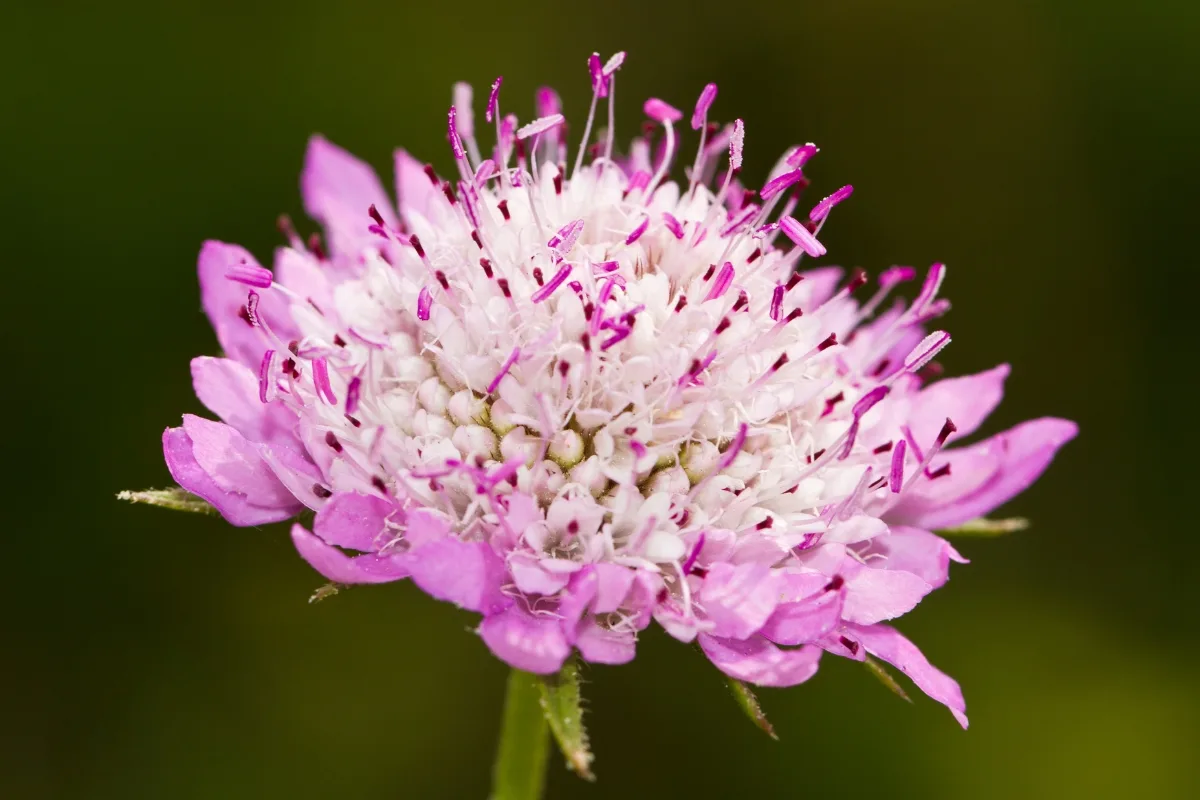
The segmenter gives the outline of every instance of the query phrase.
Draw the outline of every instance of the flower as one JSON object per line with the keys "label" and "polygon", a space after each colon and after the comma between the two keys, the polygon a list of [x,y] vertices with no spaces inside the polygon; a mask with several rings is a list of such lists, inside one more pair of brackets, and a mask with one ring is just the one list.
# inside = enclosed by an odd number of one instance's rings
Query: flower
{"label": "flower", "polygon": [[[689,119],[701,142],[684,184],[669,180],[684,112],[656,98],[643,107],[661,136],[636,138],[626,157],[614,156],[613,92],[623,53],[604,63],[591,56],[592,102],[573,165],[557,94],[538,93],[539,118],[524,125],[499,110],[501,78],[492,86],[484,114],[497,140],[485,159],[476,135],[469,86],[457,85],[447,121],[455,175],[445,180],[401,149],[395,155],[398,202],[394,207],[371,168],[319,136],[311,140],[301,180],[306,210],[326,231],[305,243],[285,221],[288,242],[268,271],[240,246],[208,241],[198,257],[203,304],[226,356],[192,361],[196,394],[223,423],[189,415],[163,436],[167,465],[181,487],[209,501],[233,525],[258,525],[316,510],[312,531],[296,523],[291,535],[301,556],[333,583],[366,584],[410,578],[428,594],[483,615],[478,634],[497,657],[525,671],[553,673],[574,650],[586,661],[615,664],[632,660],[638,633],[654,621],[679,641],[695,641],[728,676],[759,685],[787,687],[810,678],[825,651],[860,661],[869,653],[896,666],[966,725],[960,688],[886,622],[907,612],[947,580],[949,562],[965,560],[933,531],[968,522],[1004,503],[1035,480],[1077,428],[1063,419],[1039,418],[972,445],[949,447],[976,430],[1001,398],[1007,365],[968,377],[928,382],[948,334],[925,329],[949,307],[937,294],[946,271],[935,263],[912,303],[886,300],[894,286],[917,277],[912,267],[887,268],[868,297],[866,273],[798,267],[825,252],[819,233],[850,185],[801,212],[813,144],[789,150],[757,193],[739,184],[745,127],[707,123],[717,86],[706,86]],[[588,145],[601,99],[607,99],[608,123],[597,144]]]}

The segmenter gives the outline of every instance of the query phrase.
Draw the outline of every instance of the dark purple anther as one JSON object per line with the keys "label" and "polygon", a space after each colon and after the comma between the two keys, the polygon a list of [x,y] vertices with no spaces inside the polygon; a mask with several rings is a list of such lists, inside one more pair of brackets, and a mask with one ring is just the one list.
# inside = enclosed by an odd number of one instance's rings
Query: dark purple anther
{"label": "dark purple anther", "polygon": [[359,403],[362,383],[361,379],[357,375],[348,382],[345,406],[345,414],[352,414],[356,411]]}

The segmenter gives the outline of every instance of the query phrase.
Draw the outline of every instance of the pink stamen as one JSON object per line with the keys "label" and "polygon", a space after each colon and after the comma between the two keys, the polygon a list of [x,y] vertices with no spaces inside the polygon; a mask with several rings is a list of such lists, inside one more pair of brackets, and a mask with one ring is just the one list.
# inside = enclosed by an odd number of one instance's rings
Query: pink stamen
{"label": "pink stamen", "polygon": [[943,331],[935,331],[923,339],[904,359],[904,370],[911,373],[919,370],[930,361],[950,342],[951,338],[949,334]]}
{"label": "pink stamen", "polygon": [[319,357],[312,360],[313,376],[314,383],[319,393],[330,405],[336,405],[337,401],[329,379],[327,362],[325,357]]}
{"label": "pink stamen", "polygon": [[771,319],[778,322],[781,315],[782,302],[786,291],[784,285],[777,285],[773,291],[772,299],[770,307],[770,315]]}
{"label": "pink stamen", "polygon": [[718,298],[722,296],[732,283],[735,273],[735,271],[731,262],[726,261],[721,268],[717,275],[714,283],[704,300],[704,302]]}
{"label": "pink stamen", "polygon": [[460,161],[465,159],[465,154],[462,143],[457,128],[457,109],[452,105],[448,112],[448,136],[455,159]]}
{"label": "pink stamen", "polygon": [[487,386],[487,393],[490,394],[496,391],[502,379],[516,362],[520,355],[520,349],[515,347],[502,364],[499,372]]}
{"label": "pink stamen", "polygon": [[566,279],[572,270],[571,264],[564,264],[552,278],[543,286],[533,293],[531,298],[534,303],[540,303],[549,297]]}
{"label": "pink stamen", "polygon": [[516,134],[517,140],[523,140],[551,129],[561,124],[564,120],[563,114],[558,113],[542,117],[531,122],[517,130]]}
{"label": "pink stamen", "polygon": [[663,219],[666,226],[675,237],[681,241],[684,237],[684,230],[683,226],[678,219],[668,212],[663,212]]}
{"label": "pink stamen", "polygon": [[743,157],[744,137],[744,121],[740,118],[735,120],[733,132],[730,139],[729,148],[730,165],[733,170],[741,169]]}
{"label": "pink stamen", "polygon": [[784,216],[779,223],[780,229],[798,246],[808,255],[815,258],[826,254],[826,249],[807,228],[791,216]]}
{"label": "pink stamen", "polygon": [[836,205],[851,196],[853,189],[853,185],[847,185],[842,187],[820,201],[814,206],[809,215],[810,219],[816,222],[823,220]]}
{"label": "pink stamen", "polygon": [[655,121],[661,124],[671,124],[679,121],[684,116],[680,110],[657,98],[650,98],[644,104],[643,109],[645,114]]}
{"label": "pink stamen", "polygon": [[362,381],[358,376],[355,376],[348,382],[345,406],[345,413],[352,414],[357,410],[360,398]]}
{"label": "pink stamen", "polygon": [[454,85],[454,105],[456,110],[458,131],[464,138],[470,138],[474,136],[474,122],[472,106],[473,98],[473,90],[470,84],[463,82],[459,82]]}
{"label": "pink stamen", "polygon": [[774,197],[804,178],[802,171],[797,169],[778,176],[767,183],[763,186],[759,193],[762,200],[767,201]]}
{"label": "pink stamen", "polygon": [[498,97],[503,78],[502,76],[498,76],[492,84],[486,108],[485,117],[487,122],[492,122],[498,111]]}
{"label": "pink stamen", "polygon": [[718,89],[716,83],[710,83],[705,86],[700,95],[691,119],[691,126],[693,130],[699,130],[705,123],[708,111],[717,97]]}
{"label": "pink stamen", "polygon": [[430,315],[432,300],[432,295],[428,287],[424,286],[419,293],[417,307],[417,315],[420,320],[427,321],[430,319]]}
{"label": "pink stamen", "polygon": [[818,148],[814,145],[810,143],[799,147],[787,158],[786,163],[790,166],[796,168],[801,168],[818,152]]}
{"label": "pink stamen", "polygon": [[264,404],[268,402],[268,393],[270,386],[270,376],[275,355],[275,350],[269,348],[264,354],[261,362],[259,374],[259,399]]}
{"label": "pink stamen", "polygon": [[261,267],[242,262],[229,268],[224,274],[227,279],[258,288],[264,289],[272,287],[273,276],[271,271]]}
{"label": "pink stamen", "polygon": [[647,215],[630,233],[625,240],[625,245],[631,245],[639,239],[644,234],[648,227],[649,223],[649,218]]}

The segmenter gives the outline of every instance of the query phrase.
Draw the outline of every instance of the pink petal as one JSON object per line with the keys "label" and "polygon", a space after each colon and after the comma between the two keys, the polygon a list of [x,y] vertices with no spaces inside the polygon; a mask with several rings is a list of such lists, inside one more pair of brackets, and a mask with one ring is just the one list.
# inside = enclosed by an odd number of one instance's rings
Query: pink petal
{"label": "pink petal", "polygon": [[628,663],[634,659],[637,640],[632,632],[615,632],[590,620],[585,622],[574,643],[585,660],[590,662],[614,665]]}
{"label": "pink petal", "polygon": [[302,193],[306,212],[325,227],[331,253],[343,258],[355,258],[363,248],[380,240],[368,231],[371,221],[368,211],[373,204],[389,226],[396,227],[396,219],[386,192],[372,168],[346,151],[318,135],[310,138],[301,179]]}
{"label": "pink petal", "polygon": [[509,557],[509,570],[515,584],[522,593],[540,595],[553,595],[566,587],[571,578],[570,574],[554,573],[543,569],[537,556],[529,552],[516,552]]}
{"label": "pink petal", "polygon": [[803,683],[816,673],[822,652],[819,647],[809,646],[793,649],[780,649],[760,635],[746,640],[724,639],[702,633],[698,640],[706,655],[718,669],[733,678],[757,685],[771,687],[786,687]]}
{"label": "pink petal", "polygon": [[958,683],[931,665],[918,648],[896,630],[888,626],[878,625],[867,627],[848,625],[848,629],[852,631],[870,653],[893,665],[905,674],[928,696],[946,706],[964,729],[969,725],[965,712],[965,703]]}
{"label": "pink petal", "polygon": [[200,466],[221,489],[244,494],[252,504],[264,507],[293,507],[296,500],[260,455],[257,446],[228,425],[191,415],[183,415],[183,427],[193,444],[193,455]]}
{"label": "pink petal", "polygon": [[[198,260],[198,275],[200,284],[202,305],[216,333],[219,342],[226,355],[254,369],[258,368],[267,345],[262,331],[254,327],[241,316],[250,290],[244,285],[226,278],[225,273],[237,265],[246,264],[257,267],[258,263],[250,253],[240,246],[209,240],[203,244]],[[260,291],[260,301],[256,314],[284,339],[290,339],[297,330],[291,320],[288,304],[281,293],[275,290]]]}
{"label": "pink petal", "polygon": [[596,614],[605,614],[618,610],[626,600],[633,586],[636,574],[633,569],[610,563],[602,562],[594,565],[598,581],[595,601],[592,606],[592,612]]}
{"label": "pink petal", "polygon": [[394,152],[395,177],[400,213],[407,221],[411,222],[410,214],[415,213],[427,219],[437,200],[439,189],[433,185],[425,173],[423,164],[415,159],[406,150],[398,149]]}
{"label": "pink petal", "polygon": [[285,520],[300,511],[301,505],[293,500],[292,504],[279,507],[260,507],[250,503],[244,494],[224,490],[216,484],[195,459],[193,452],[193,443],[183,428],[169,428],[164,431],[163,439],[164,459],[173,478],[181,487],[211,503],[227,521],[236,526],[254,526]]}
{"label": "pink petal", "polygon": [[388,532],[387,521],[398,522],[403,519],[402,512],[393,502],[375,495],[356,493],[340,492],[332,495],[318,513],[314,521],[314,533],[328,544],[365,552],[375,552],[388,543],[395,535]]}
{"label": "pink petal", "polygon": [[311,255],[288,247],[276,249],[274,264],[276,282],[284,286],[299,297],[310,300],[320,308],[326,318],[335,324],[339,324],[333,299],[333,292],[335,284],[345,277],[344,273],[323,269],[317,259]]}
{"label": "pink petal", "polygon": [[278,443],[273,443],[268,445],[260,445],[259,452],[278,478],[300,502],[312,509],[318,510],[325,504],[329,489],[325,486],[326,479],[308,455],[301,449]]}
{"label": "pink petal", "polygon": [[230,359],[203,356],[192,359],[191,366],[194,391],[203,404],[211,411],[252,442],[266,442],[274,440],[295,444],[296,440],[293,432],[297,416],[281,403],[262,404],[259,398],[258,376],[242,363]]}
{"label": "pink petal", "polygon": [[493,614],[509,606],[512,601],[500,591],[507,574],[504,562],[486,542],[464,542],[450,535],[424,544],[411,550],[408,556],[413,581],[424,591],[437,599],[453,603],[463,608],[487,614]]}
{"label": "pink petal", "polygon": [[[1075,423],[1057,418],[1042,418],[1023,423],[1005,432],[979,443],[942,454],[946,458],[965,455],[994,459],[997,467],[983,484],[967,494],[945,494],[938,505],[929,504],[918,513],[907,515],[905,521],[915,527],[934,530],[955,526],[990,512],[1028,488],[1049,465],[1060,447],[1075,437],[1078,429]],[[947,477],[928,482],[935,490],[946,485]]]}
{"label": "pink petal", "polygon": [[515,668],[538,674],[550,674],[558,671],[569,654],[571,649],[564,636],[556,619],[552,617],[534,617],[518,606],[512,606],[502,611],[485,617],[480,626],[479,633],[491,651],[499,658]]}
{"label": "pink petal", "polygon": [[714,624],[713,635],[744,639],[758,631],[771,615],[779,601],[779,593],[785,579],[763,563],[745,563],[734,566],[728,563],[717,563],[711,567],[699,594],[700,604]]}
{"label": "pink petal", "polygon": [[787,583],[779,604],[761,630],[761,634],[777,644],[797,645],[816,641],[828,634],[840,621],[846,591],[830,588],[830,578],[820,573],[802,573],[787,575]]}
{"label": "pink petal", "polygon": [[848,621],[863,624],[871,624],[900,616],[913,609],[933,588],[919,576],[906,572],[866,567],[845,580],[847,592],[842,617]]}
{"label": "pink petal", "polygon": [[999,403],[1003,396],[1004,382],[1010,371],[1008,364],[1003,364],[991,370],[974,375],[940,380],[923,389],[913,400],[913,409],[909,416],[909,424],[918,443],[924,447],[936,438],[946,418],[952,419],[958,429],[948,441],[968,436],[978,428]]}
{"label": "pink petal", "polygon": [[[874,538],[866,555],[868,562],[871,566],[887,570],[911,573],[917,576],[934,588],[939,588],[947,582],[950,562],[967,563],[966,559],[961,556],[949,542],[927,531],[901,526],[892,526],[890,533]],[[871,557],[876,554],[884,556],[881,561]]]}
{"label": "pink petal", "polygon": [[301,556],[318,572],[330,581],[346,584],[372,584],[390,582],[407,577],[407,570],[401,556],[381,556],[374,554],[366,554],[354,557],[348,556],[336,548],[326,543],[299,524],[295,524],[291,531],[293,542]]}

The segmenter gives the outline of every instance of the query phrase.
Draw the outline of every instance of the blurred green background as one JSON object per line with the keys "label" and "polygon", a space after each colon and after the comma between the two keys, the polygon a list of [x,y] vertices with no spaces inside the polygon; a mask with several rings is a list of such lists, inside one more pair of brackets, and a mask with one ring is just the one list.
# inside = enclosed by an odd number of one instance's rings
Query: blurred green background
{"label": "blurred green background", "polygon": [[588,98],[587,53],[630,52],[620,79],[618,127],[627,137],[639,127],[641,101],[652,93],[688,109],[705,81],[720,83],[717,117],[747,119],[747,177],[760,180],[784,146],[811,140],[824,147],[812,170],[818,192],[851,182],[857,190],[825,230],[833,263],[870,268],[948,261],[954,344],[943,360],[954,373],[1014,363],[1008,398],[988,431],[1043,413],[1076,418],[1084,430],[1038,485],[1007,510],[1035,518],[1033,530],[1005,540],[963,543],[971,563],[900,625],[965,688],[973,728],[965,733],[931,700],[904,705],[854,665],[831,657],[809,685],[762,695],[783,740],[770,742],[741,717],[716,674],[695,650],[647,634],[634,665],[587,672],[598,784],[579,783],[554,760],[549,797],[1200,798],[1198,532],[1182,501],[1196,450],[1194,302],[1196,187],[1200,182],[1200,8],[1194,0],[1131,3],[773,0],[568,3],[156,2],[13,2],[0,11],[0,162],[5,280],[8,542],[0,667],[0,796],[7,798],[484,798],[505,673],[469,629],[473,620],[404,584],[350,591],[314,607],[305,602],[321,581],[293,552],[283,527],[252,530],[115,502],[116,490],[167,484],[158,444],[162,428],[201,408],[191,394],[188,359],[217,349],[200,309],[193,262],[204,237],[240,242],[269,259],[280,211],[303,221],[296,182],[308,134],[318,130],[389,172],[393,145],[448,166],[444,116],[454,79],[484,87],[502,72],[507,107],[531,119],[536,86],[554,84],[577,122]]}

